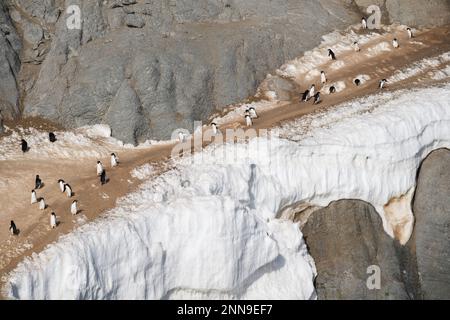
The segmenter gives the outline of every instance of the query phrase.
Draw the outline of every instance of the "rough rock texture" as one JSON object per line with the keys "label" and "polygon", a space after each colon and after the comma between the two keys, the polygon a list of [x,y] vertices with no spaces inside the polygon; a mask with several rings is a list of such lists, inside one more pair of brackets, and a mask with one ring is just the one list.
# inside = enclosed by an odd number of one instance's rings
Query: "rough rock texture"
{"label": "rough rock texture", "polygon": [[[381,219],[375,210],[371,205],[361,201],[344,200],[332,203],[329,207],[316,211],[309,219],[303,230],[304,235],[311,255],[314,259],[316,264],[318,275],[316,279],[316,288],[319,299],[405,299],[409,297],[402,280],[399,257],[397,254],[395,241],[384,232]],[[367,286],[367,280],[372,273],[367,273],[368,267],[373,265],[379,266],[381,271],[381,288],[370,290]]]}
{"label": "rough rock texture", "polygon": [[365,0],[355,0],[356,3],[364,13],[370,5],[378,5],[382,11],[382,20],[386,23],[400,23],[414,27],[418,27],[438,25],[442,25],[450,23],[450,0]]}
{"label": "rough rock texture", "polygon": [[443,149],[433,152],[423,163],[418,178],[418,184],[415,195],[413,206],[416,222],[414,234],[408,245],[411,252],[416,254],[417,269],[420,275],[421,293],[425,299],[450,299],[450,150]]}
{"label": "rough rock texture", "polygon": [[2,110],[4,118],[16,118],[19,114],[19,91],[17,83],[17,78],[20,68],[20,62],[19,55],[22,44],[9,16],[7,9],[3,1],[0,1],[0,110]]}

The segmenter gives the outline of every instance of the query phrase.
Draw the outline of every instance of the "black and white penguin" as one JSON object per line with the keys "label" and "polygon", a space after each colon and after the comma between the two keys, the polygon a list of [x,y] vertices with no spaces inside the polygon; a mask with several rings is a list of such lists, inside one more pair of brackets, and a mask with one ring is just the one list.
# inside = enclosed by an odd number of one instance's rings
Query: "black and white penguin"
{"label": "black and white penguin", "polygon": [[36,193],[35,190],[32,190],[31,193],[31,204],[33,204],[38,202],[37,199]]}
{"label": "black and white penguin", "polygon": [[357,78],[357,79],[354,80],[354,84],[357,86],[360,86],[361,84],[361,80]]}
{"label": "black and white penguin", "polygon": [[44,198],[40,198],[39,203],[39,210],[45,210],[47,206],[45,202]]}
{"label": "black and white penguin", "polygon": [[68,198],[72,197],[72,189],[70,185],[66,183],[64,185],[64,191],[66,194]]}
{"label": "black and white penguin", "polygon": [[254,107],[250,107],[249,109],[249,113],[251,118],[254,119],[258,118],[258,116]]}
{"label": "black and white penguin", "polygon": [[211,122],[211,127],[213,131],[213,134],[216,135],[217,135],[218,131],[218,129],[217,124],[213,122],[212,124]]}
{"label": "black and white penguin", "polygon": [[306,90],[303,94],[302,96],[302,100],[303,102],[307,102],[309,98],[309,90]]}
{"label": "black and white penguin", "polygon": [[100,180],[101,184],[102,185],[106,184],[106,170],[103,170],[100,176]]}
{"label": "black and white penguin", "polygon": [[354,51],[356,52],[360,52],[361,50],[359,45],[357,41],[356,40],[353,44]]}
{"label": "black and white penguin", "polygon": [[379,85],[379,89],[383,89],[384,88],[386,83],[387,83],[387,80],[386,79],[382,79],[381,81],[380,79]]}
{"label": "black and white penguin", "polygon": [[100,176],[104,168],[101,162],[102,161],[97,161],[96,169],[97,173],[97,176]]}
{"label": "black and white penguin", "polygon": [[336,60],[336,56],[334,52],[332,51],[334,50],[328,49],[328,56],[332,58],[332,60]]}
{"label": "black and white penguin", "polygon": [[71,205],[71,209],[70,210],[72,215],[77,215],[78,213],[78,201],[76,200],[74,200]]}
{"label": "black and white penguin", "polygon": [[119,162],[119,160],[116,154],[115,153],[111,153],[111,167],[115,167],[118,166]]}
{"label": "black and white penguin", "polygon": [[321,71],[321,83],[324,84],[327,82],[327,79],[324,71]]}
{"label": "black and white penguin", "polygon": [[331,94],[336,92],[336,90],[335,86],[331,86],[329,89],[329,93]]}
{"label": "black and white penguin", "polygon": [[399,48],[399,43],[396,37],[394,40],[393,38],[392,44],[394,48]]}
{"label": "black and white penguin", "polygon": [[367,24],[367,20],[364,16],[361,21],[362,27],[363,29],[367,29],[368,28]]}
{"label": "black and white penguin", "polygon": [[60,190],[63,194],[64,190],[65,181],[61,179],[59,179],[58,182]]}
{"label": "black and white penguin", "polygon": [[315,93],[315,86],[314,84],[312,85],[311,86],[309,90],[308,100],[313,97],[314,97]]}
{"label": "black and white penguin", "polygon": [[314,97],[314,104],[319,104],[321,102],[320,93],[321,92],[317,92]]}
{"label": "black and white penguin", "polygon": [[250,115],[250,110],[247,108],[244,113],[244,117],[248,115],[249,117]]}
{"label": "black and white penguin", "polygon": [[245,115],[246,125],[248,127],[252,126],[253,124],[252,120],[250,116],[251,115]]}
{"label": "black and white penguin", "polygon": [[52,229],[57,227],[57,218],[55,213],[53,212],[52,211],[50,218],[50,225]]}
{"label": "black and white penguin", "polygon": [[16,226],[16,225],[12,219],[10,222],[10,225],[9,230],[12,235],[18,235],[18,230]]}
{"label": "black and white penguin", "polygon": [[53,132],[49,132],[49,141],[52,143],[56,142],[56,137],[54,133]]}
{"label": "black and white penguin", "polygon": [[21,148],[23,153],[27,152],[29,149],[28,144],[26,140],[22,139],[21,142]]}
{"label": "black and white penguin", "polygon": [[36,175],[35,182],[35,189],[40,189],[43,185],[42,181],[39,176],[40,175]]}
{"label": "black and white penguin", "polygon": [[411,40],[414,36],[411,28],[408,27],[407,30],[409,40],[410,38]]}

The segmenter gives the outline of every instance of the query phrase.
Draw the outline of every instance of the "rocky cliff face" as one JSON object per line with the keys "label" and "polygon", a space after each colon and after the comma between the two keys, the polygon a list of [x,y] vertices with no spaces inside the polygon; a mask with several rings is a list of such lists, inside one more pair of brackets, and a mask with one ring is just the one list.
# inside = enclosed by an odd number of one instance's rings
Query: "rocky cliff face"
{"label": "rocky cliff face", "polygon": [[[2,0],[0,19],[2,29],[0,33],[0,71],[4,80],[0,86],[0,97],[11,115],[18,115],[19,93],[24,116],[41,116],[70,128],[89,124],[106,123],[111,126],[114,136],[132,144],[150,138],[169,138],[172,131],[177,128],[193,129],[193,120],[204,120],[215,111],[229,104],[237,102],[252,94],[264,76],[286,61],[317,45],[321,35],[359,21],[366,4],[361,0],[317,0],[142,0]],[[449,1],[429,1],[425,11],[417,0],[407,6],[400,0],[387,0],[380,3],[388,19],[407,23],[421,22],[444,23],[450,16],[450,11],[446,10]],[[66,12],[71,4],[80,7],[81,29],[69,29],[66,21],[74,21],[74,12]],[[22,68],[19,75],[19,51],[21,55]],[[399,9],[405,6],[412,10],[406,12]],[[21,37],[17,36],[14,25]]]}
{"label": "rocky cliff face", "polygon": [[[413,208],[416,221],[413,234],[406,246],[402,246],[384,233],[380,219],[373,207],[363,202],[346,200],[333,203],[328,207],[315,212],[309,219],[303,230],[310,252],[315,261],[317,269],[316,289],[319,299],[450,299],[450,211],[449,207],[450,185],[450,150],[443,149],[433,152],[423,163],[418,178],[418,183],[413,203]],[[371,275],[366,269],[374,264],[380,268],[381,282],[380,289],[370,289],[367,285],[367,280]]]}

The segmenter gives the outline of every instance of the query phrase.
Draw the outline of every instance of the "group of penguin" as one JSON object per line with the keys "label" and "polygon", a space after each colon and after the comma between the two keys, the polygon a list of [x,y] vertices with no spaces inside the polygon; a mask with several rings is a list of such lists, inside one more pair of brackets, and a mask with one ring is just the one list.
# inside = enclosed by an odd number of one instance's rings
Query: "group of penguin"
{"label": "group of penguin", "polygon": [[[31,193],[31,204],[39,204],[39,210],[45,210],[47,206],[43,197],[38,198],[37,195],[36,190],[42,189],[44,185],[39,175],[36,175],[35,180],[35,186]],[[107,184],[106,171],[101,161],[97,161],[96,169],[97,175],[100,179],[101,185]],[[68,198],[72,198],[73,192],[71,186],[62,179],[58,179],[58,184],[61,192],[66,194]],[[50,216],[50,226],[52,229],[57,227],[58,225],[56,214],[53,211]],[[78,206],[78,201],[74,200],[70,207],[70,211],[72,215],[76,215],[79,213]],[[11,220],[9,230],[12,235],[19,235],[19,230],[13,220]],[[111,167],[115,167],[119,165],[119,159],[115,153],[111,153]],[[24,153],[29,150],[28,143],[23,138],[21,144],[21,148]],[[49,135],[49,141],[53,143],[56,141],[56,137],[54,133],[50,132]]]}

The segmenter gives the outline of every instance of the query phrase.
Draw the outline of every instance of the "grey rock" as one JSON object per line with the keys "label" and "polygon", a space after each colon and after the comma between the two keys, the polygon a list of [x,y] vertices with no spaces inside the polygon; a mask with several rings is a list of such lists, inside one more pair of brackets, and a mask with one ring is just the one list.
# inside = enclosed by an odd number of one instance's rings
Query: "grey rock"
{"label": "grey rock", "polygon": [[413,204],[413,211],[416,219],[414,232],[412,238],[408,244],[411,253],[415,253],[417,264],[417,270],[420,275],[421,292],[424,299],[450,299],[450,150],[446,149],[442,149],[434,152],[423,162],[418,178],[418,182]]}
{"label": "grey rock", "polygon": [[28,42],[33,45],[37,44],[42,40],[44,35],[43,30],[39,25],[29,22],[27,22],[23,24],[23,28],[24,34],[23,32],[24,39]]}
{"label": "grey rock", "polygon": [[[402,273],[400,269],[400,256],[397,252],[395,241],[384,232],[381,219],[373,207],[369,204],[359,201],[344,200],[332,203],[329,207],[317,211],[310,216],[302,231],[311,255],[314,259],[317,270],[316,287],[318,299],[373,299],[377,300],[392,299],[408,299],[409,295],[403,282]],[[367,280],[372,273],[368,273],[368,268],[374,265],[380,267],[381,285],[379,289],[368,289]]]}
{"label": "grey rock", "polygon": [[139,28],[143,28],[145,24],[145,20],[141,17],[137,15],[133,14],[127,14],[125,17],[125,24],[129,27]]}

